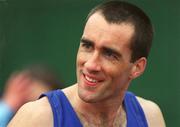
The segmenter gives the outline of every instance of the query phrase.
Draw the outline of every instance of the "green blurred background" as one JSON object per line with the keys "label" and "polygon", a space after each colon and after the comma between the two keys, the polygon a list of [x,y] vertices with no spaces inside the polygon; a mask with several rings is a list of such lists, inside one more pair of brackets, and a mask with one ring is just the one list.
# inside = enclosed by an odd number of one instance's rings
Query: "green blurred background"
{"label": "green blurred background", "polygon": [[[26,0],[0,0],[0,91],[3,91],[4,84],[11,72],[26,65],[31,64],[43,63],[47,64],[57,71],[64,85],[68,86],[75,82],[76,82],[75,67],[76,54],[85,21],[86,16],[90,9],[103,0]],[[180,74],[180,59],[179,55],[180,41],[180,1],[176,0],[126,0],[137,5],[144,10],[150,16],[155,28],[155,35],[151,52],[147,68],[143,76],[132,82],[130,88],[136,95],[145,97],[158,103],[161,108],[164,115],[167,127],[180,127],[180,110],[179,112],[180,104],[180,78],[178,78]]]}

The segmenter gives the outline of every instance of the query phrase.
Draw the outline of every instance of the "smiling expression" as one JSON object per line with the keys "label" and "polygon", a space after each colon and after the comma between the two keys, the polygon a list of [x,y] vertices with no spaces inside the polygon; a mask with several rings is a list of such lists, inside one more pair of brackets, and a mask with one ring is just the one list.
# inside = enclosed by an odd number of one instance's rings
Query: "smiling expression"
{"label": "smiling expression", "polygon": [[129,44],[134,33],[134,27],[130,24],[126,23],[116,24],[112,24],[108,23],[100,13],[94,13],[88,20],[85,26],[83,34],[81,40],[77,56],[77,71],[78,93],[79,97],[83,100],[87,102],[97,102],[107,100],[119,99],[127,89],[131,80],[130,76],[132,71],[133,63],[130,62],[131,56],[131,51],[129,48]]}

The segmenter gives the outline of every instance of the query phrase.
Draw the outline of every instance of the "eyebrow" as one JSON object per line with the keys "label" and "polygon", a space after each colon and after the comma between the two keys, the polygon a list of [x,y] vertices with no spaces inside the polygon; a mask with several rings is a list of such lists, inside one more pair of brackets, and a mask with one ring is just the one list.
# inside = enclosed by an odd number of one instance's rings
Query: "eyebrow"
{"label": "eyebrow", "polygon": [[[118,56],[119,58],[122,57],[122,54],[120,53],[115,49],[109,47],[103,46],[102,49],[103,51],[107,51],[112,53]],[[80,43],[85,43],[89,44],[94,45],[94,42],[84,37],[82,37],[80,41],[82,42]]]}
{"label": "eyebrow", "polygon": [[94,45],[94,42],[90,40],[83,37],[83,38],[80,39],[81,44],[82,43],[85,43]]}

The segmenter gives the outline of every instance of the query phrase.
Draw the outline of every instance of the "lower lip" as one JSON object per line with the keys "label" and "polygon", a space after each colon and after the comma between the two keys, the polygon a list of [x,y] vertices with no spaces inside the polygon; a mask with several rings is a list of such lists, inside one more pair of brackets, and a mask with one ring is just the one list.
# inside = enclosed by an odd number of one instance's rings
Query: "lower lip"
{"label": "lower lip", "polygon": [[92,87],[96,87],[98,83],[97,82],[95,83],[88,81],[85,77],[85,75],[83,75],[85,84],[88,86]]}

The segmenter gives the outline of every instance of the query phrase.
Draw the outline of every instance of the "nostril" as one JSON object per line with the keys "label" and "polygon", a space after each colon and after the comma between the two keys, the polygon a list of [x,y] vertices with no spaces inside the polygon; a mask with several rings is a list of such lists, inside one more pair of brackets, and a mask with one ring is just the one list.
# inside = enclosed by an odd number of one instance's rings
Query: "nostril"
{"label": "nostril", "polygon": [[84,65],[86,69],[90,72],[95,72],[100,71],[101,67],[100,66],[97,62],[91,62],[87,61]]}
{"label": "nostril", "polygon": [[87,59],[87,60],[84,64],[85,68],[89,71],[96,71],[94,72],[99,71],[100,71],[101,67],[100,60],[100,56],[98,51],[94,51]]}

